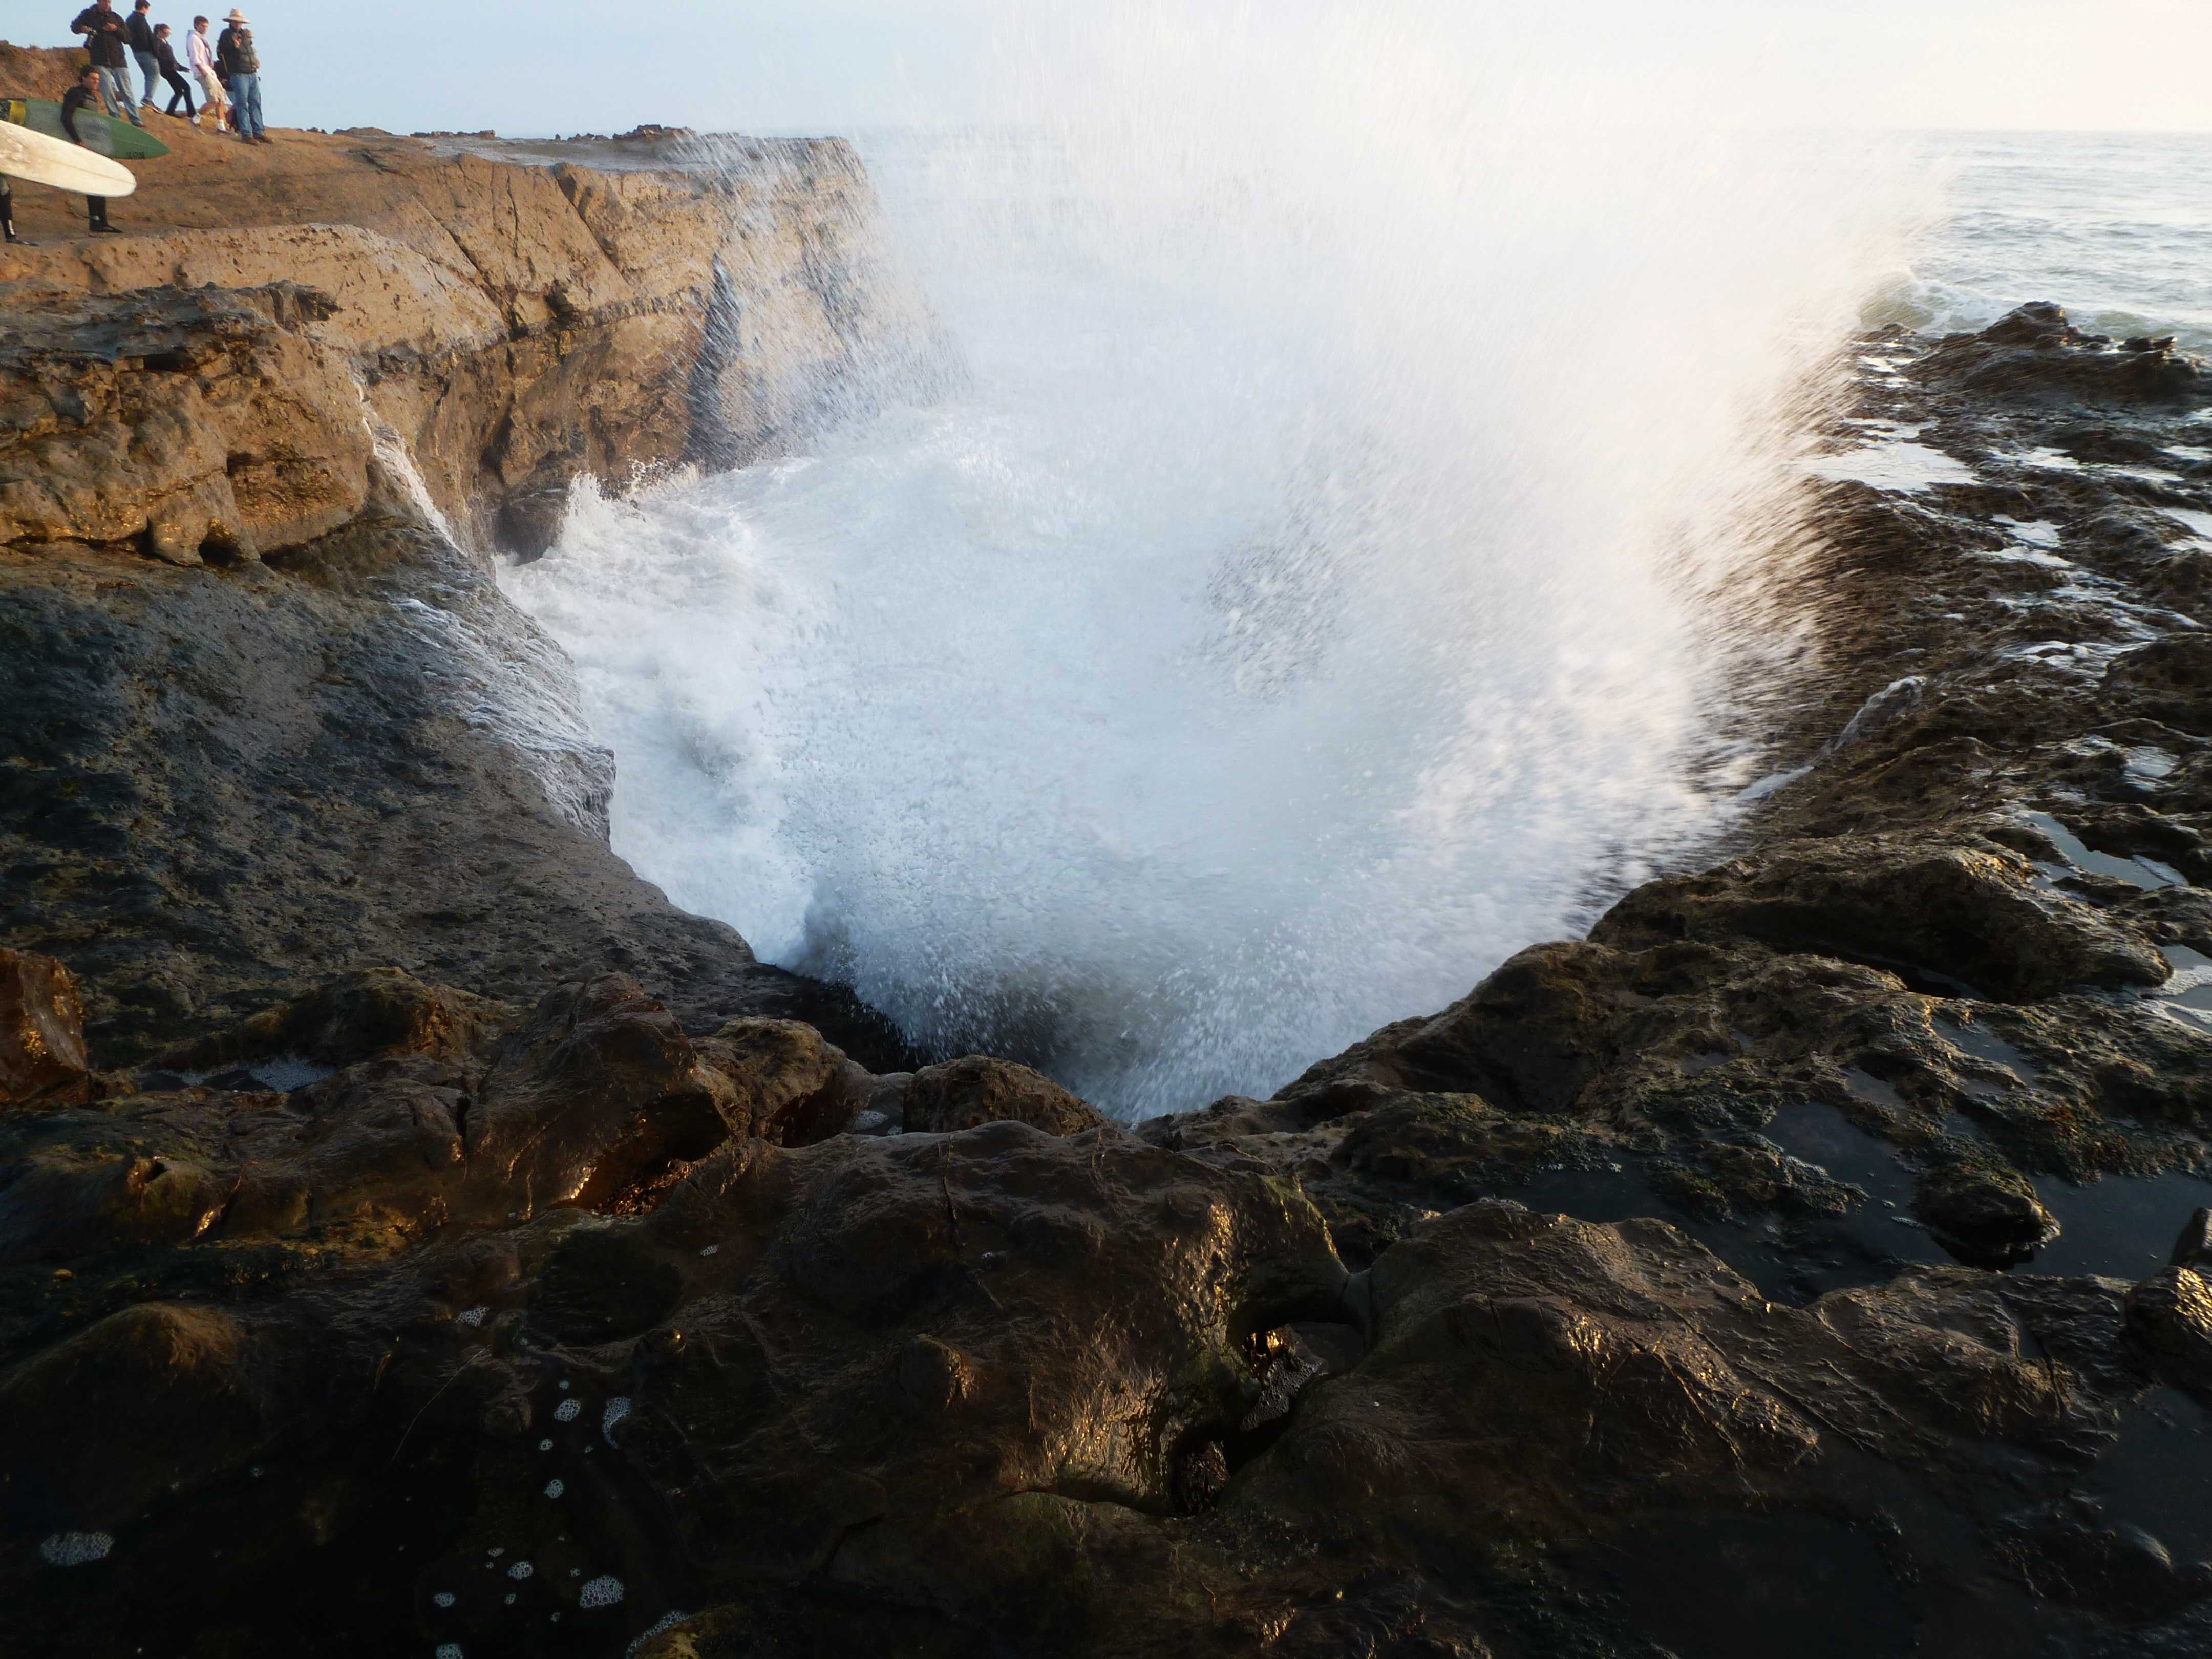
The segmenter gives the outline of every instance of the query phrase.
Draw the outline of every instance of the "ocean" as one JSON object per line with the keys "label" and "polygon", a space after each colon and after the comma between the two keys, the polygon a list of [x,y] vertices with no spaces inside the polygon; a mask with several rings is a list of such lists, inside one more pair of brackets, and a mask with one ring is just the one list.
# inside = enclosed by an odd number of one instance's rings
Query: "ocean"
{"label": "ocean", "polygon": [[1917,141],[1913,152],[1942,192],[1938,211],[1911,250],[1910,273],[1874,302],[1869,314],[1934,333],[1981,327],[2024,299],[2053,299],[2067,307],[2079,326],[2117,337],[2172,334],[2187,351],[2212,354],[2212,134],[2069,134],[1929,135]]}
{"label": "ocean", "polygon": [[735,924],[765,958],[851,983],[928,1048],[1012,1054],[1128,1117],[1273,1089],[1387,1021],[1443,1007],[1518,948],[1580,931],[1618,893],[1724,831],[1766,767],[1758,711],[1817,667],[1793,618],[1761,608],[1762,574],[1789,543],[1804,392],[1856,327],[1976,328],[2022,300],[2056,299],[2100,332],[2169,333],[2212,350],[2212,137],[1984,135],[1784,143],[1619,132],[1542,138],[1474,127],[1393,82],[1384,100],[1276,125],[1249,108],[1038,137],[881,137],[866,146],[897,267],[939,325],[940,372],[782,456],[724,476],[673,477],[629,496],[580,485],[551,554],[503,573],[506,589],[568,652],[586,721],[617,757],[613,845],[681,904]]}

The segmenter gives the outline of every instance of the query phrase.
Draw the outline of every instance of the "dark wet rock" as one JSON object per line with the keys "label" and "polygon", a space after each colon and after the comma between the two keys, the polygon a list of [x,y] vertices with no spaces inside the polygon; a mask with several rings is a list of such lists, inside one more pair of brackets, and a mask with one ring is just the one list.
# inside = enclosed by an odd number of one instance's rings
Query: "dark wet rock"
{"label": "dark wet rock", "polygon": [[2163,1541],[2139,1527],[2113,1523],[2094,1500],[2076,1497],[2013,1522],[2009,1565],[2039,1597],[2087,1604],[2128,1625],[2148,1624],[2171,1615],[2212,1594],[2212,1563],[2176,1561]]}
{"label": "dark wet rock", "polygon": [[460,1206],[466,1157],[462,1133],[471,1101],[467,1076],[453,1063],[420,1055],[361,1062],[294,1094],[280,1106],[263,1103],[253,1139],[232,1147],[244,1157],[217,1224],[224,1237],[331,1231],[353,1237],[412,1236],[443,1222]]}
{"label": "dark wet rock", "polygon": [[1529,1122],[1496,1113],[1475,1096],[1408,1095],[1360,1115],[1337,1147],[1336,1160],[1358,1173],[1378,1176],[1414,1192],[1462,1200],[1475,1194],[1468,1190],[1468,1180],[1494,1180],[1500,1167],[1552,1163],[1579,1148],[1583,1138],[1562,1126]]}
{"label": "dark wet rock", "polygon": [[2133,1286],[2127,1297],[2127,1316],[2131,1328],[2185,1387],[2212,1393],[2212,1285],[2196,1267],[2176,1266],[2166,1269]]}
{"label": "dark wet rock", "polygon": [[530,1324],[556,1342],[589,1346],[642,1334],[660,1323],[677,1305],[684,1288],[683,1274],[662,1255],[657,1255],[632,1230],[582,1223],[566,1231],[537,1271],[529,1301]]}
{"label": "dark wet rock", "polygon": [[98,1108],[21,1120],[0,1151],[0,1260],[101,1254],[149,1244],[303,1237],[381,1253],[468,1219],[503,1223],[553,1208],[621,1210],[640,1206],[744,1125],[729,1083],[706,1065],[665,1010],[628,981],[611,976],[556,991],[520,1024],[488,1068],[462,1056],[402,1052],[360,1062],[286,1094],[202,1087],[104,1101]]}
{"label": "dark wet rock", "polygon": [[2212,633],[2183,633],[2146,645],[2116,657],[2105,674],[2106,687],[2114,702],[2129,713],[2200,732],[2212,727]]}
{"label": "dark wet rock", "polygon": [[[1929,1269],[1795,1310],[1774,1304],[1675,1229],[1649,1220],[1601,1226],[1486,1200],[1408,1225],[1359,1279],[1348,1279],[1316,1205],[1266,1167],[1224,1167],[1228,1139],[1175,1152],[1107,1126],[1062,1136],[1005,1121],[954,1133],[832,1138],[805,1148],[733,1137],[657,1185],[636,1214],[592,1216],[586,1176],[568,1205],[532,1218],[473,1198],[409,1246],[225,1288],[203,1306],[159,1298],[59,1329],[0,1377],[7,1422],[60,1425],[54,1443],[16,1453],[15,1536],[101,1526],[123,1536],[145,1595],[87,1608],[36,1575],[8,1581],[51,1652],[106,1652],[167,1621],[282,1600],[329,1547],[398,1553],[334,1651],[383,1651],[432,1638],[500,1650],[500,1597],[431,1601],[518,1555],[568,1587],[619,1560],[634,1594],[675,1572],[700,1641],[776,1639],[786,1651],[932,1650],[948,1629],[1054,1652],[1248,1652],[1257,1632],[1309,1630],[1317,1654],[1382,1626],[1462,1653],[1612,1640],[1624,1606],[1644,1630],[1675,1631],[1695,1607],[1748,1642],[1789,1617],[1818,1619],[1847,1653],[1902,1654],[1901,1635],[1962,1610],[2027,1620],[2034,1603],[1956,1600],[1955,1583],[2064,1571],[2070,1604],[2125,1623],[2197,1605],[2194,1578],[2058,1538],[1970,1518],[1988,1470],[2004,1469],[2008,1514],[2059,1504],[2142,1385],[2115,1285]],[[545,1000],[480,1085],[502,1128],[552,1142],[550,1161],[507,1164],[520,1211],[554,1171],[636,1170],[639,1115],[684,1126],[696,1051],[634,987],[599,980]],[[1569,1126],[1526,1122],[1479,1098],[1404,1096],[1335,1122],[1267,1133],[1337,1137],[1333,1179],[1449,1190],[1488,1167],[1549,1157]],[[129,1133],[166,1121],[210,1143],[344,1118],[340,1098],[415,1103],[465,1079],[459,1063],[415,1053],[363,1061],[290,1096],[186,1095],[125,1109]],[[1814,1544],[1838,1570],[1733,1596],[1664,1540],[1703,1537],[1726,1559],[1781,1565]],[[247,1186],[220,1226],[168,1246],[178,1265],[244,1249]],[[131,1423],[100,1455],[82,1449],[92,1420]],[[642,1631],[677,1593],[661,1589],[623,1629]],[[209,1557],[209,1528],[257,1545]],[[402,1193],[394,1164],[356,1166]],[[448,1191],[472,1192],[470,1147]]]}
{"label": "dark wet rock", "polygon": [[299,1059],[334,1070],[363,1060],[412,1054],[462,1065],[487,1063],[522,1012],[514,1006],[446,987],[428,985],[396,967],[358,970],[264,1012],[226,1030],[175,1047],[159,1057],[157,1065],[178,1072],[203,1072],[278,1059]]}
{"label": "dark wet rock", "polygon": [[615,1208],[635,1203],[683,1164],[704,1158],[730,1137],[733,1126],[722,1109],[729,1085],[705,1064],[667,1009],[625,977],[607,975],[551,993],[507,1040],[470,1110],[465,1133],[470,1189],[477,1202],[523,1217],[548,1207]]}
{"label": "dark wet rock", "polygon": [[925,1068],[915,1074],[904,1091],[903,1127],[908,1133],[947,1133],[997,1121],[1018,1121],[1060,1136],[1097,1127],[1103,1121],[1092,1108],[1031,1067],[981,1056],[970,1056]]}
{"label": "dark wet rock", "polygon": [[[317,1546],[289,1529],[214,1559],[160,1520],[180,1509],[235,1531],[256,1501],[240,1466],[266,1459],[283,1490],[319,1482],[324,1533],[361,1547],[380,1489],[434,1498],[454,1460],[477,1495],[424,1511],[407,1540],[422,1547],[421,1601],[444,1587],[451,1532],[473,1510],[503,1506],[500,1481],[522,1481],[538,1506],[548,1467],[570,1471],[568,1501],[545,1518],[614,1536],[637,1493],[672,1518],[689,1571],[708,1582],[795,1594],[830,1560],[850,1583],[903,1572],[900,1533],[944,1540],[981,1508],[987,1550],[1014,1546],[998,1516],[1048,1497],[1072,1513],[1167,1518],[1215,1502],[1229,1472],[1224,1444],[1268,1401],[1293,1322],[1346,1320],[1346,1279],[1317,1212],[1279,1182],[1218,1171],[1104,1127],[1064,1138],[1007,1121],[952,1135],[835,1139],[793,1151],[747,1139],[695,1165],[649,1215],[612,1222],[571,1211],[474,1235],[465,1227],[336,1283],[251,1295],[239,1309],[142,1304],[47,1348],[0,1381],[13,1435],[34,1420],[58,1430],[51,1445],[9,1459],[23,1479],[1,1516],[9,1527],[135,1528],[137,1572],[167,1585],[164,1549],[196,1556],[200,1577],[167,1617],[274,1594]],[[410,1616],[404,1594],[362,1601],[344,1640],[385,1650]],[[574,1457],[550,1465],[523,1443],[586,1431],[615,1485],[578,1484],[599,1466]],[[54,1651],[98,1651],[133,1615],[118,1602]],[[100,1416],[129,1420],[97,1459],[84,1455],[83,1436]],[[496,1601],[445,1631],[496,1640]],[[506,1551],[533,1527],[518,1517],[482,1535]],[[532,1557],[583,1560],[547,1532]]]}
{"label": "dark wet rock", "polygon": [[2174,351],[2172,341],[2133,340],[2115,349],[2109,340],[2085,334],[2070,325],[2063,308],[2046,301],[2021,307],[1978,334],[1948,336],[1931,349],[1915,369],[1919,378],[1938,389],[1982,397],[2096,404],[2185,402],[2212,395],[2212,386],[2194,361]]}
{"label": "dark wet rock", "polygon": [[733,1126],[780,1146],[806,1146],[842,1132],[872,1094],[875,1079],[827,1041],[815,1027],[795,1021],[748,1019],[729,1022],[696,1046],[703,1062],[729,1081],[736,1099],[727,1109]]}
{"label": "dark wet rock", "polygon": [[1624,900],[1592,930],[1596,942],[1632,946],[1681,939],[1715,943],[1735,936],[1809,954],[1839,956],[2007,1000],[2031,1001],[2080,984],[2155,985],[2165,981],[2170,968],[2148,944],[2063,896],[2036,890],[2033,865],[2006,849],[1824,842],[1784,848],[1703,874],[1649,884]]}
{"label": "dark wet rock", "polygon": [[180,1488],[198,1488],[240,1468],[272,1441],[296,1402],[285,1398],[276,1345],[238,1315],[222,1309],[147,1301],[112,1315],[40,1354],[0,1381],[0,1494],[9,1510],[39,1524],[108,1530],[127,1522]]}
{"label": "dark wet rock", "polygon": [[2212,1267],[2212,1207],[2204,1207],[2195,1212],[2179,1236],[2170,1258],[2170,1266],[2196,1268]]}
{"label": "dark wet rock", "polygon": [[1613,1015],[1619,966],[1613,953],[1589,946],[1559,945],[1534,946],[1506,963],[1460,1003],[1429,1021],[1399,1021],[1330,1060],[1319,1063],[1282,1091],[1286,1101],[1315,1100],[1317,1118],[1374,1105],[1379,1097],[1364,1091],[1391,1087],[1476,1093],[1524,1110],[1558,1111],[1573,1107],[1584,1085],[1604,1069],[1607,1054],[1601,1033]]}
{"label": "dark wet rock", "polygon": [[234,1183],[210,1160],[188,1155],[201,1149],[188,1144],[185,1156],[169,1152],[151,1155],[125,1139],[58,1135],[27,1137],[9,1150],[15,1154],[0,1176],[0,1262],[64,1261],[138,1246],[181,1245],[202,1235],[222,1215]]}
{"label": "dark wet rock", "polygon": [[82,1036],[82,1008],[76,981],[63,964],[49,957],[0,949],[0,1108],[38,1102],[65,1103],[84,1099],[92,1085],[91,1068]]}
{"label": "dark wet rock", "polygon": [[[719,1514],[759,1514],[762,1530],[744,1522],[754,1559],[803,1571],[863,1520],[896,1527],[1024,1492],[1047,1491],[1169,1512],[1183,1448],[1241,1421],[1261,1392],[1243,1353],[1248,1338],[1292,1319],[1335,1316],[1343,1276],[1312,1207],[1256,1177],[1221,1175],[1103,1129],[1062,1139],[1010,1121],[945,1139],[840,1139],[793,1155],[748,1142],[695,1174],[649,1223],[650,1235],[685,1243],[778,1226],[777,1244],[708,1266],[722,1292],[718,1311],[692,1319],[681,1349],[652,1371],[625,1447],[678,1502],[685,1533],[704,1545]],[[778,1445],[842,1447],[812,1469],[784,1462]],[[759,1346],[763,1319],[787,1334],[772,1351]],[[747,1401],[771,1412],[769,1425],[748,1421]],[[1176,1285],[1207,1287],[1185,1301]],[[916,1441],[917,1413],[933,1426]]]}
{"label": "dark wet rock", "polygon": [[132,1065],[251,1018],[341,975],[387,965],[477,997],[528,1005],[568,976],[618,970],[648,986],[697,1031],[739,1016],[807,1018],[861,1059],[896,1064],[904,1048],[853,997],[762,965],[726,926],[678,914],[606,849],[600,827],[608,780],[604,757],[572,741],[519,748],[492,725],[459,718],[469,682],[497,702],[501,669],[471,639],[529,645],[529,631],[484,570],[426,528],[373,514],[271,565],[188,571],[135,557],[70,546],[0,559],[0,695],[17,748],[0,817],[0,857],[15,873],[0,907],[10,942],[64,960],[84,988],[87,1033],[103,1065]]}
{"label": "dark wet rock", "polygon": [[2059,1225],[2026,1179],[2010,1169],[1960,1162],[1930,1170],[1921,1178],[1914,1205],[1916,1214],[1964,1259],[1983,1265],[2000,1265],[2021,1259],[2059,1234]]}

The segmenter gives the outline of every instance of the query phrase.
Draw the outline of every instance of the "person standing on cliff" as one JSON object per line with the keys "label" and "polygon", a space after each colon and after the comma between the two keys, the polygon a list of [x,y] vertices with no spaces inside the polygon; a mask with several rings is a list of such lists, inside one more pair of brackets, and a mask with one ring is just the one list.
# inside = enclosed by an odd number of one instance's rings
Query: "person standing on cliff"
{"label": "person standing on cliff", "polygon": [[155,107],[154,96],[157,82],[158,65],[155,35],[150,16],[150,0],[136,0],[133,10],[125,22],[126,41],[143,78],[143,107],[150,111]]}
{"label": "person standing on cliff", "polygon": [[125,76],[125,37],[124,19],[113,11],[111,0],[93,0],[70,24],[70,32],[86,36],[86,46],[106,112],[117,118],[127,118],[133,125],[143,127]]}
{"label": "person standing on cliff", "polygon": [[269,143],[262,119],[258,61],[247,18],[235,6],[227,15],[227,27],[217,40],[216,55],[228,88],[234,112],[233,125],[243,142]]}
{"label": "person standing on cliff", "polygon": [[183,114],[196,126],[200,124],[200,118],[194,107],[191,88],[183,73],[170,40],[171,25],[163,22],[155,27],[156,60],[161,74],[172,94],[164,113],[173,117],[178,115],[179,101],[183,106]]}
{"label": "person standing on cliff", "polygon": [[[65,94],[61,103],[60,124],[70,140],[88,149],[76,125],[79,115],[103,95],[105,89],[102,74],[96,67],[88,66],[81,74],[78,82]],[[94,234],[120,234],[107,221],[106,198],[87,195],[89,231]]]}
{"label": "person standing on cliff", "polygon": [[213,44],[208,33],[210,21],[204,15],[194,17],[191,34],[186,38],[190,66],[202,89],[204,104],[214,118],[214,125],[219,131],[229,127],[229,100],[221,78]]}

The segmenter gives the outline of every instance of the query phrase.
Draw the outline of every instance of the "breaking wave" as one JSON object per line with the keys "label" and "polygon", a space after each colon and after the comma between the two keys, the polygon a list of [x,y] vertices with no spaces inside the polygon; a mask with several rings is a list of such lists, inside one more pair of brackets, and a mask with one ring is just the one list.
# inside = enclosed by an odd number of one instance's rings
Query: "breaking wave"
{"label": "breaking wave", "polygon": [[930,398],[885,398],[796,458],[661,482],[623,500],[580,486],[556,548],[502,580],[573,657],[592,727],[618,757],[613,845],[681,904],[733,922],[768,959],[848,981],[928,1048],[1014,1054],[1129,1115],[1271,1089],[1388,1019],[1443,1006],[1517,947],[1568,931],[1672,849],[1711,831],[1759,763],[1730,713],[1787,669],[1796,640],[1758,600],[1792,522],[1786,402],[1846,329],[1905,218],[1863,157],[1688,128],[1663,112],[1580,115],[1571,86],[1519,82],[1417,8],[1304,8],[1297,28],[1143,8],[1063,39],[1009,34],[1013,125],[988,133],[880,137],[866,146],[889,232],[957,362]]}

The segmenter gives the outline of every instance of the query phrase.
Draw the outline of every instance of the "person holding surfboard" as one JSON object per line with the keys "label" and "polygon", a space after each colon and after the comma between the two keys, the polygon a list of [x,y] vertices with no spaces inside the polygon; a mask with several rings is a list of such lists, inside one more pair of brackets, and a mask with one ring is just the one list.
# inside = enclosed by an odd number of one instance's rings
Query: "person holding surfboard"
{"label": "person holding surfboard", "polygon": [[[100,96],[103,88],[99,69],[89,65],[82,74],[78,83],[68,91],[62,100],[62,125],[71,141],[82,147],[87,143],[75,125],[80,113]],[[87,194],[89,233],[95,234],[120,234],[108,222],[106,197]]]}
{"label": "person holding surfboard", "polygon": [[93,0],[70,24],[70,32],[86,36],[86,47],[107,113],[118,118],[127,118],[132,125],[143,127],[126,77],[125,20],[113,10],[111,0]]}
{"label": "person holding surfboard", "polygon": [[[122,234],[108,222],[108,197],[127,197],[138,189],[130,169],[86,142],[86,125],[102,147],[131,138],[148,155],[166,155],[169,149],[146,133],[137,133],[99,112],[100,70],[86,65],[59,105],[19,99],[0,100],[0,229],[9,241],[23,241],[15,233],[15,193],[13,179],[53,185],[56,191],[84,191],[84,204],[95,234],[114,238]],[[33,131],[50,111],[54,121],[46,131]]]}
{"label": "person holding surfboard", "polygon": [[[88,123],[94,138],[111,143],[118,133],[155,149],[150,153],[166,153],[166,149],[145,135],[134,135],[94,107],[102,91],[99,70],[88,65],[59,105],[0,100],[0,230],[9,243],[20,242],[12,219],[12,179],[86,192],[91,228],[94,234],[119,234],[106,221],[107,198],[135,193],[137,180],[127,169],[87,142],[82,123]],[[31,126],[36,113],[52,111],[54,137]]]}

